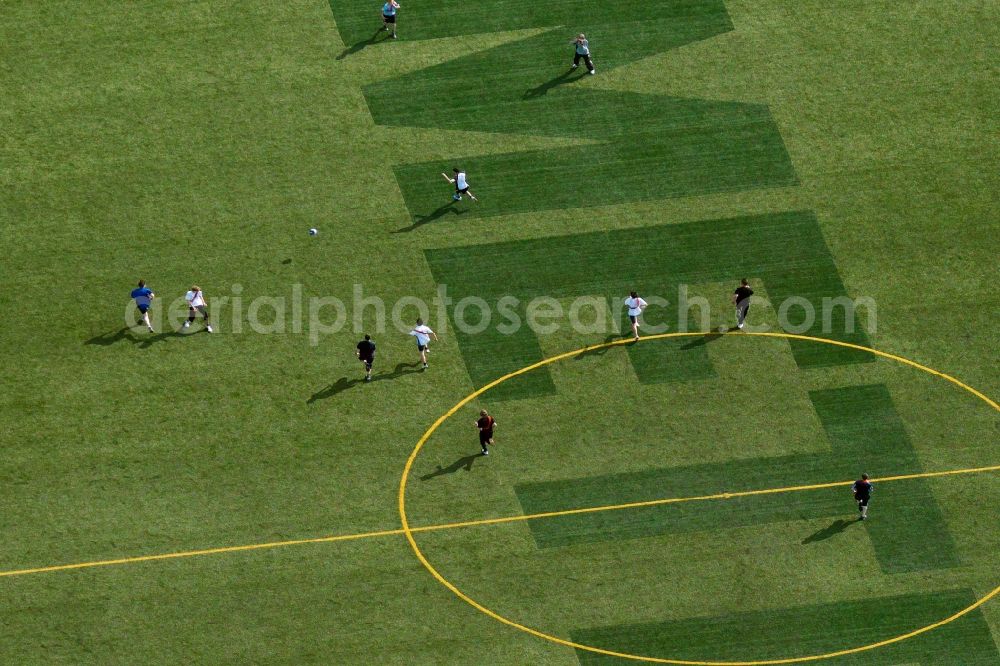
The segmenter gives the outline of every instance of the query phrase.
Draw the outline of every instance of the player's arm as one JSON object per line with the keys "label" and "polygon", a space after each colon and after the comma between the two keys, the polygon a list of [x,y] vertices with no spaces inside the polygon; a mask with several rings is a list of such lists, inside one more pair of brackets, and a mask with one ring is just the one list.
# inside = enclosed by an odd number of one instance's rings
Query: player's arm
{"label": "player's arm", "polygon": [[455,179],[451,178],[446,174],[442,172],[441,174],[449,183],[453,184],[455,181]]}
{"label": "player's arm", "polygon": [[432,337],[433,337],[434,341],[438,341],[438,337],[435,332],[431,330],[430,332]]}

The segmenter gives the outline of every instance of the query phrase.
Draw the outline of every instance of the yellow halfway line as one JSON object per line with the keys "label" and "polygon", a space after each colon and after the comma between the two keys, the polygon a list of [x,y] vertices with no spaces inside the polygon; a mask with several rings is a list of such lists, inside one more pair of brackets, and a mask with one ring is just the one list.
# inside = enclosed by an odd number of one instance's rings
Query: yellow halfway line
{"label": "yellow halfway line", "polygon": [[[409,532],[416,533],[518,522],[540,519],[690,502],[717,500],[805,491],[850,486],[854,481],[839,481],[833,482],[764,489],[717,493],[697,496],[665,498],[651,500],[512,516],[437,524],[410,528]],[[268,549],[299,545],[348,541],[405,534],[404,528],[320,537],[259,543],[92,561],[14,570],[0,571],[0,577],[6,577],[108,566]],[[1000,471],[1000,465],[898,475],[870,479],[874,483],[879,483]]]}

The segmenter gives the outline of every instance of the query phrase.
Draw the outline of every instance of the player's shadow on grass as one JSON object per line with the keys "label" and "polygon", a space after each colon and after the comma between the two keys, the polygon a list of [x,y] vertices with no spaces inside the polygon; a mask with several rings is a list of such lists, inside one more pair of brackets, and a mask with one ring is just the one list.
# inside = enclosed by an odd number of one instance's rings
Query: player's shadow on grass
{"label": "player's shadow on grass", "polygon": [[463,468],[466,472],[470,471],[474,463],[483,454],[475,454],[460,458],[447,467],[443,467],[438,465],[435,471],[420,477],[421,481],[427,481],[435,477],[454,473]]}
{"label": "player's shadow on grass", "polygon": [[[334,383],[327,386],[313,394],[306,402],[311,404],[319,400],[330,398],[343,392],[359,384],[366,383],[363,378],[348,379],[347,377],[342,377]],[[377,375],[373,375],[372,381],[378,381],[395,379],[407,374],[419,372],[420,363],[398,363],[391,372],[384,373]]]}
{"label": "player's shadow on grass", "polygon": [[456,201],[452,201],[439,207],[438,209],[426,215],[419,215],[414,218],[414,223],[407,227],[401,228],[390,233],[404,233],[413,231],[421,226],[439,219],[447,214],[460,215],[465,214],[469,210],[455,208]]}
{"label": "player's shadow on grass", "polygon": [[182,337],[185,335],[178,331],[168,331],[157,334],[141,335],[134,334],[130,328],[126,327],[121,329],[100,334],[85,341],[84,345],[90,345],[109,346],[122,341],[126,341],[144,348],[148,347],[155,343],[174,337]]}
{"label": "player's shadow on grass", "polygon": [[843,532],[849,527],[857,522],[852,520],[838,519],[828,526],[810,535],[803,540],[800,544],[805,545],[825,540]]}
{"label": "player's shadow on grass", "polygon": [[373,376],[373,381],[378,381],[395,379],[408,374],[420,372],[420,362],[406,363],[401,363],[403,362],[397,364],[391,372],[379,374]]}
{"label": "player's shadow on grass", "polygon": [[576,70],[570,69],[556,77],[534,88],[528,90],[523,94],[522,98],[526,100],[533,99],[544,96],[553,88],[573,82],[583,77],[582,73],[574,78],[571,76]]}
{"label": "player's shadow on grass", "polygon": [[703,346],[711,342],[719,339],[725,336],[727,334],[739,330],[735,325],[725,331],[711,332],[706,334],[700,338],[696,338],[681,347],[680,350],[687,350]]}
{"label": "player's shadow on grass", "polygon": [[124,328],[103,333],[89,339],[84,342],[85,345],[90,345],[109,346],[128,339],[135,339],[135,335],[132,335],[128,326]]}
{"label": "player's shadow on grass", "polygon": [[336,58],[338,60],[342,60],[362,50],[368,46],[373,45],[379,41],[378,37],[381,33],[385,32],[383,28],[378,28],[370,38],[354,44],[342,51]]}
{"label": "player's shadow on grass", "polygon": [[[599,356],[604,354],[610,350],[612,346],[595,346],[593,348],[589,348],[582,351],[574,357],[574,361],[593,356]],[[603,342],[598,344],[607,345],[615,340],[624,337],[615,333],[606,337]]]}
{"label": "player's shadow on grass", "polygon": [[330,398],[359,384],[363,383],[363,379],[358,378],[350,379],[346,377],[342,377],[334,383],[327,386],[313,394],[306,402],[311,404],[319,400]]}
{"label": "player's shadow on grass", "polygon": [[186,334],[179,331],[170,330],[164,332],[153,334],[143,337],[131,336],[131,341],[137,344],[142,348],[147,348],[156,343],[164,341],[170,338],[179,337],[185,337]]}

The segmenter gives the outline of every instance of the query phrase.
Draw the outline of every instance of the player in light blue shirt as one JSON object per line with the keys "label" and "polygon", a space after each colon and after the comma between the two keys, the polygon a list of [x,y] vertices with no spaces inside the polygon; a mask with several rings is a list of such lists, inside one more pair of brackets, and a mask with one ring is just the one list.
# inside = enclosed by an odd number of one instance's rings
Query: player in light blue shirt
{"label": "player in light blue shirt", "polygon": [[397,11],[400,7],[399,3],[394,0],[389,0],[382,5],[382,17],[385,31],[391,31],[391,38],[395,39],[397,38],[396,29],[396,21]]}
{"label": "player in light blue shirt", "polygon": [[155,296],[154,292],[146,286],[144,280],[139,280],[137,288],[131,291],[130,296],[135,302],[138,309],[142,316],[142,320],[145,324],[150,332],[155,332],[150,322],[148,311],[151,306],[152,300]]}
{"label": "player in light blue shirt", "polygon": [[424,324],[423,319],[417,318],[415,327],[408,333],[416,338],[418,350],[422,364],[423,369],[428,369],[427,354],[429,351],[429,343],[433,337],[436,342],[438,339],[436,333],[428,326]]}
{"label": "player in light blue shirt", "polygon": [[571,44],[575,47],[575,51],[572,69],[576,69],[581,59],[583,59],[591,75],[596,73],[594,65],[590,55],[589,43],[584,34],[581,32]]}

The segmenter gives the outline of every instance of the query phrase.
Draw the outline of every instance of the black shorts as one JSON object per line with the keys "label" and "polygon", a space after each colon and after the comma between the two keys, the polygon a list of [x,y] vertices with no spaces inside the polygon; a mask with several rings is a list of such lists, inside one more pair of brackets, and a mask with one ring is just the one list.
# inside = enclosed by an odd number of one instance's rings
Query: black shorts
{"label": "black shorts", "polygon": [[374,357],[370,357],[372,358],[361,358],[360,360],[364,363],[366,370],[371,370],[374,361]]}
{"label": "black shorts", "polygon": [[635,324],[637,321],[637,316],[629,315],[629,317],[630,323]]}
{"label": "black shorts", "polygon": [[470,188],[467,185],[465,188],[459,189],[456,185],[456,192],[460,194],[464,194],[468,192]]}
{"label": "black shorts", "polygon": [[389,24],[395,24],[396,22],[396,15],[384,15],[383,13],[383,17],[384,23]]}
{"label": "black shorts", "polygon": [[480,430],[479,437],[481,445],[491,443],[493,436],[492,431],[486,431]]}
{"label": "black shorts", "polygon": [[866,497],[862,498],[856,496],[855,498],[859,505],[859,506],[863,507],[867,507],[870,499],[870,497]]}
{"label": "black shorts", "polygon": [[148,304],[144,305],[142,304],[138,304],[137,307],[140,313],[144,314],[148,312],[150,306]]}
{"label": "black shorts", "polygon": [[427,350],[428,349],[428,345],[422,345],[418,343],[417,347],[419,352],[423,352]]}

